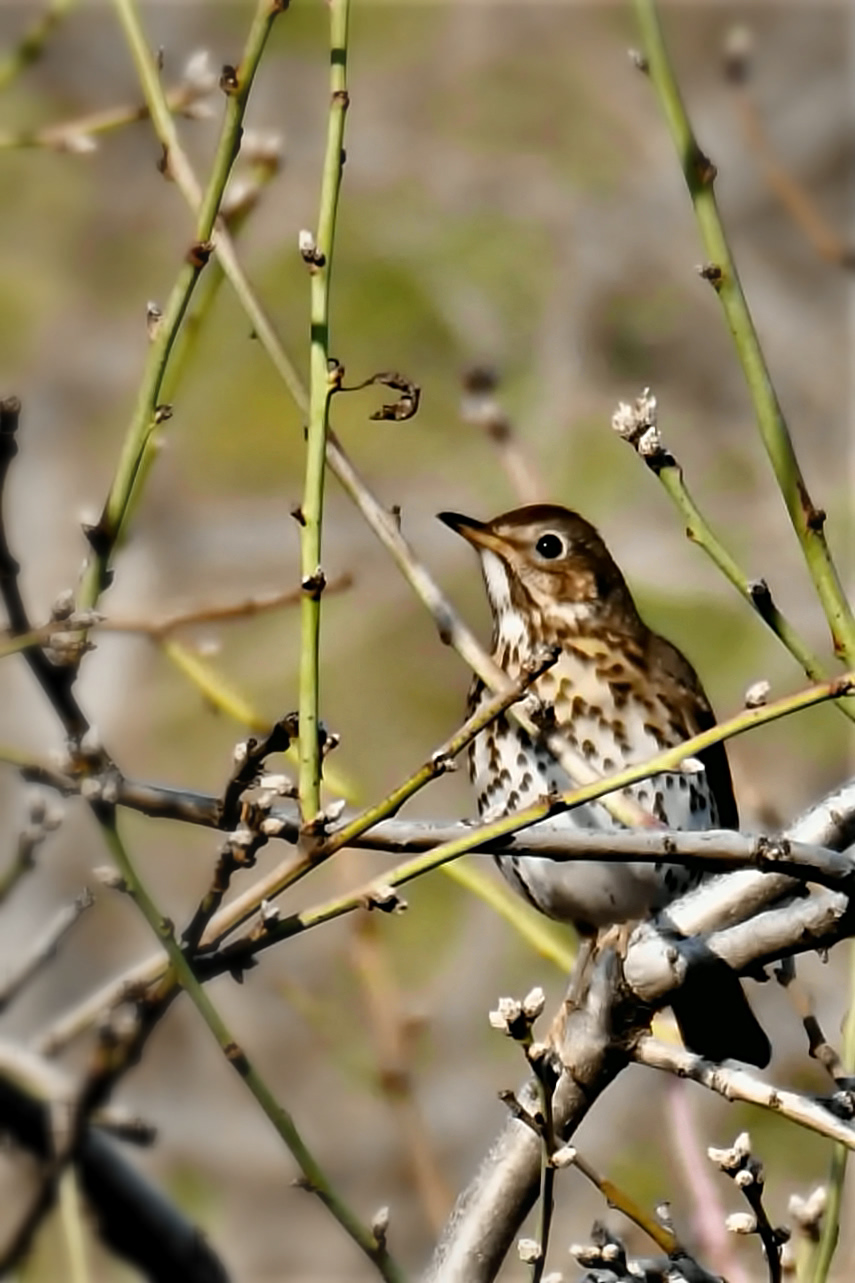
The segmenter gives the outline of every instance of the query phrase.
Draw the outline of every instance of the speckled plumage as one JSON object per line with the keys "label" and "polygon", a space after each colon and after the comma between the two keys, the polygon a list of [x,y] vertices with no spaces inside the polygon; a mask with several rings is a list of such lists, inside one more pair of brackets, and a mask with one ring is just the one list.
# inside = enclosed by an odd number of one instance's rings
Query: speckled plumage
{"label": "speckled plumage", "polygon": [[[482,523],[450,513],[440,517],[475,546],[480,555],[494,622],[493,659],[512,677],[519,676],[523,664],[548,645],[560,646],[559,661],[534,683],[533,694],[554,713],[555,724],[572,748],[599,776],[642,761],[714,724],[714,715],[695,671],[676,648],[650,630],[641,619],[621,573],[596,530],[579,515],[554,505],[533,505]],[[501,855],[495,859],[511,885],[548,916],[574,923],[583,932],[649,915],[696,884],[702,875],[679,865],[548,860]],[[487,821],[524,808],[547,794],[568,789],[573,783],[549,751],[504,714],[476,738],[470,750],[470,771],[481,817]],[[735,828],[739,824],[725,748],[718,744],[699,756],[704,770],[660,774],[626,790],[640,806],[672,829]],[[619,826],[603,805],[594,801],[562,815],[561,823],[606,831]],[[728,973],[760,1040],[742,1058],[758,1060],[765,1040],[732,973]],[[487,696],[478,680],[470,692],[470,711]]]}

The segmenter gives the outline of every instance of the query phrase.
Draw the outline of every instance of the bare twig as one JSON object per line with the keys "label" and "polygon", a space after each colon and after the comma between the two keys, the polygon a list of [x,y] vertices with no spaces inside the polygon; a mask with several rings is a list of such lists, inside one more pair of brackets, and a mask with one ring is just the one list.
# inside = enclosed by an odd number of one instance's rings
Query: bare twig
{"label": "bare twig", "polygon": [[11,82],[28,67],[41,57],[47,42],[57,25],[73,7],[75,0],[49,0],[43,11],[26,31],[14,48],[0,61],[0,91],[6,89]]}
{"label": "bare twig", "polygon": [[724,52],[725,79],[732,87],[738,115],[746,141],[756,158],[769,189],[818,255],[826,261],[849,270],[855,269],[855,249],[845,241],[822,212],[811,192],[784,165],[775,153],[750,88],[752,54],[750,33],[744,27],[736,27],[729,33]]}
{"label": "bare twig", "polygon": [[482,431],[496,450],[499,460],[518,499],[524,504],[534,503],[544,498],[547,492],[545,485],[528,455],[522,447],[511,421],[497,399],[498,378],[493,371],[483,367],[474,367],[463,375],[463,392],[460,411],[462,421]]}
{"label": "bare twig", "polygon": [[[9,468],[18,448],[16,436],[21,408],[19,398],[11,397],[0,402],[0,593],[7,612],[11,635],[28,634],[33,631],[21,593],[18,577],[19,567],[10,549],[6,530],[3,494]],[[51,662],[42,648],[30,648],[25,653],[26,661],[59,718],[70,740],[78,744],[89,727],[88,720],[79,705],[73,691],[75,667],[56,665]]]}
{"label": "bare twig", "polygon": [[377,1055],[377,1071],[379,1084],[398,1121],[412,1177],[432,1230],[439,1232],[452,1203],[451,1194],[436,1157],[432,1137],[421,1112],[412,1079],[412,1025],[403,1007],[399,986],[383,947],[375,918],[366,913],[358,917],[351,940],[351,954],[355,971],[361,982]]}
{"label": "bare twig", "polygon": [[54,958],[62,942],[84,912],[94,904],[94,898],[89,890],[85,890],[70,904],[60,909],[46,927],[41,935],[37,937],[12,970],[0,981],[0,1013],[12,1002],[31,979],[49,962]]}

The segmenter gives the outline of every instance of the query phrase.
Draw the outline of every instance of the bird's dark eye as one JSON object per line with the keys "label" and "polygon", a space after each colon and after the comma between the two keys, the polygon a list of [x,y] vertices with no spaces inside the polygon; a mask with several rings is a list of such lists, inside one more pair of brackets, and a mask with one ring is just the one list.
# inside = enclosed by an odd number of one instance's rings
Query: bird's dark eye
{"label": "bird's dark eye", "polygon": [[546,533],[539,538],[536,545],[536,550],[541,557],[548,559],[555,559],[563,555],[565,550],[564,542],[560,536],[554,533]]}

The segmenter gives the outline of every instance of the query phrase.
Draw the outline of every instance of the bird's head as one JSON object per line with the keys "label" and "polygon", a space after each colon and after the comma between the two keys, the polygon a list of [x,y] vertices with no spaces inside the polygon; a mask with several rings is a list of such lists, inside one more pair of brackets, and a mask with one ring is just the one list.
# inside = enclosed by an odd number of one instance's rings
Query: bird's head
{"label": "bird's head", "polygon": [[596,529],[579,515],[558,505],[536,504],[502,514],[487,523],[452,512],[438,513],[439,519],[474,546],[481,559],[487,591],[494,615],[500,617],[510,610],[534,608],[543,615],[561,614],[570,625],[636,611],[622,575]]}

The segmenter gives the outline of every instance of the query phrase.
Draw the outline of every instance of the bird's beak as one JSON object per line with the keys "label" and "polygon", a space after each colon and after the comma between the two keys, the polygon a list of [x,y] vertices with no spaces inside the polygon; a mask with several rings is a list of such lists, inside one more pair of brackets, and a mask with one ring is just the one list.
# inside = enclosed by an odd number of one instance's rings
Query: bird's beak
{"label": "bird's beak", "polygon": [[487,524],[454,512],[440,512],[437,518],[478,549],[486,549],[500,554],[504,548],[504,541],[494,534]]}

